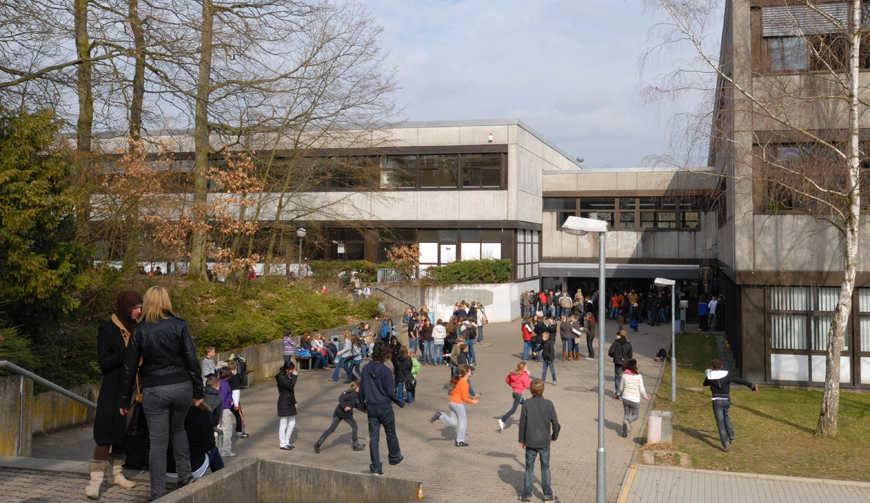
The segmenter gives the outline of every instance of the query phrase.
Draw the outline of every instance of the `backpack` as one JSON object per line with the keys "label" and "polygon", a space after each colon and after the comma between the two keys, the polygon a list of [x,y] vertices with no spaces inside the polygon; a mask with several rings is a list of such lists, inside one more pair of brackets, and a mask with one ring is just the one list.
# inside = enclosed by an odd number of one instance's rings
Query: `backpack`
{"label": "backpack", "polygon": [[486,312],[480,311],[479,312],[479,320],[482,325],[488,324],[489,323],[488,318],[485,313]]}
{"label": "backpack", "polygon": [[247,360],[243,356],[236,354],[231,353],[228,360],[236,361],[237,365],[237,369],[236,374],[242,378],[244,377],[247,367]]}
{"label": "backpack", "polygon": [[385,321],[381,323],[380,337],[386,339],[388,339],[392,336],[390,327]]}

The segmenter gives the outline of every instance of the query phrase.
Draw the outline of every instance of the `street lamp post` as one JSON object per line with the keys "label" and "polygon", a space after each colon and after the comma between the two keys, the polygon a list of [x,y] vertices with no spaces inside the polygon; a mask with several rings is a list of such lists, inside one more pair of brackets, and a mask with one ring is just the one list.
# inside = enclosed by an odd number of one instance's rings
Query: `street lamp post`
{"label": "street lamp post", "polygon": [[599,342],[598,365],[598,441],[596,479],[596,503],[606,503],[606,454],[604,441],[605,429],[605,364],[604,360],[605,348],[605,315],[606,311],[605,278],[605,251],[607,223],[601,220],[577,217],[568,217],[566,221],[561,227],[562,231],[570,234],[584,236],[591,232],[597,232],[599,243],[599,315],[598,320]]}
{"label": "street lamp post", "polygon": [[671,401],[676,402],[676,370],[675,347],[675,293],[674,289],[675,281],[670,279],[660,278],[656,278],[654,284],[658,286],[670,287],[672,310],[672,326],[671,367]]}
{"label": "street lamp post", "polygon": [[302,239],[306,236],[307,232],[305,228],[301,227],[297,229],[296,233],[299,238],[299,262],[297,272],[297,277],[301,278],[302,274],[302,266],[301,268],[302,260]]}

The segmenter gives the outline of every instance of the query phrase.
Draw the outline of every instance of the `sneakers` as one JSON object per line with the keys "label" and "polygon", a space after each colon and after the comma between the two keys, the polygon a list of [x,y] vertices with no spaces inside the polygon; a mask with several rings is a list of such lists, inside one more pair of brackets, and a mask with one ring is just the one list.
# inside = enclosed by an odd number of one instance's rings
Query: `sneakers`
{"label": "sneakers", "polygon": [[394,462],[392,462],[388,463],[392,466],[394,466],[400,464],[404,461],[404,458],[402,457],[400,457],[398,461]]}
{"label": "sneakers", "polygon": [[226,454],[222,454],[223,457],[233,457],[237,456],[237,454],[233,452],[230,452]]}
{"label": "sneakers", "polygon": [[555,387],[557,385],[557,381],[554,379],[552,383]]}
{"label": "sneakers", "polygon": [[477,399],[479,399],[481,397],[481,393],[474,393],[476,394],[472,395],[472,398]]}
{"label": "sneakers", "polygon": [[456,441],[455,444],[456,447],[466,447],[470,445],[464,442]]}
{"label": "sneakers", "polygon": [[381,468],[376,471],[372,471],[371,474],[376,475],[383,476],[384,474],[384,473]]}
{"label": "sneakers", "polygon": [[[283,450],[293,450],[295,446],[289,445],[285,446],[281,446],[280,449]],[[235,455],[234,453],[233,455]]]}
{"label": "sneakers", "polygon": [[624,420],[623,424],[624,430],[625,431],[629,434],[632,430],[631,424],[628,420]]}
{"label": "sneakers", "polygon": [[619,393],[616,393],[614,399],[615,399],[619,400],[620,398],[620,397]]}
{"label": "sneakers", "polygon": [[196,481],[195,476],[194,478],[192,475],[187,478],[183,480],[178,481],[176,484],[175,490],[181,489],[182,488]]}
{"label": "sneakers", "polygon": [[436,412],[430,420],[430,423],[434,423],[435,421],[439,420],[442,414],[441,412]]}
{"label": "sneakers", "polygon": [[498,419],[498,423],[499,425],[500,431],[503,431],[505,426],[505,425],[502,419]]}
{"label": "sneakers", "polygon": [[518,496],[518,501],[521,502],[527,502],[525,503],[531,502],[531,498],[525,498],[521,496],[519,498]]}
{"label": "sneakers", "polygon": [[730,452],[731,450],[731,443],[729,442],[725,444],[723,449],[724,449],[725,452]]}
{"label": "sneakers", "polygon": [[584,359],[589,360],[594,360],[594,358],[592,357],[587,357]]}
{"label": "sneakers", "polygon": [[250,435],[244,432],[239,432],[241,433],[237,433],[237,438],[248,438],[249,436]]}
{"label": "sneakers", "polygon": [[547,502],[554,502],[558,501],[558,498],[553,495],[548,497],[547,497],[542,501]]}

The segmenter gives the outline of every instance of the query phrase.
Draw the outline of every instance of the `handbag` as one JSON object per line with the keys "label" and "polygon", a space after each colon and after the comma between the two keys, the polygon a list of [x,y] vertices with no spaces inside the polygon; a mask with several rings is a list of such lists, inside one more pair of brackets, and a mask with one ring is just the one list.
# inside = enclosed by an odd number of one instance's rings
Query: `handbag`
{"label": "handbag", "polygon": [[411,390],[415,389],[417,385],[417,381],[415,378],[411,377],[407,377],[405,380],[406,388],[410,390]]}
{"label": "handbag", "polygon": [[303,349],[299,348],[301,349],[297,349],[296,354],[297,357],[308,358],[312,356],[310,351],[307,349]]}

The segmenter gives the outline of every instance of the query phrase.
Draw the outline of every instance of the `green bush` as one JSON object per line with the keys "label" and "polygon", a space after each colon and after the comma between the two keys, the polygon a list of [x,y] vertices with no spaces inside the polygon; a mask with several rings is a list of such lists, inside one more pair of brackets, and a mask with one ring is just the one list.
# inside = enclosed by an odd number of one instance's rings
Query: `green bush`
{"label": "green bush", "polygon": [[310,261],[309,266],[316,278],[320,280],[333,281],[338,280],[341,272],[348,271],[354,271],[358,272],[362,282],[373,282],[377,280],[377,270],[379,266],[373,263],[365,261]]}
{"label": "green bush", "polygon": [[442,266],[437,266],[427,269],[428,276],[434,283],[442,285],[451,284],[505,283],[511,281],[511,260],[497,260],[485,259],[481,260],[458,261]]}

